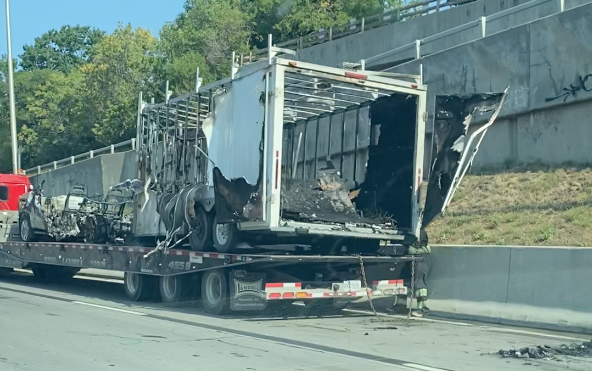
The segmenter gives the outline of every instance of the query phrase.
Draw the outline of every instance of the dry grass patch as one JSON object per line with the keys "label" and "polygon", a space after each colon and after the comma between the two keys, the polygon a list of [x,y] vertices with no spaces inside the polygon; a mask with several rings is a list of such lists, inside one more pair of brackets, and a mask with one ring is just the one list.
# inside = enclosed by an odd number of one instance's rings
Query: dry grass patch
{"label": "dry grass patch", "polygon": [[428,228],[432,243],[449,244],[547,245],[572,246],[592,246],[592,169],[588,167],[571,167],[553,168],[540,165],[530,165],[517,167],[496,174],[490,173],[468,175],[455,195],[445,215],[436,220]]}

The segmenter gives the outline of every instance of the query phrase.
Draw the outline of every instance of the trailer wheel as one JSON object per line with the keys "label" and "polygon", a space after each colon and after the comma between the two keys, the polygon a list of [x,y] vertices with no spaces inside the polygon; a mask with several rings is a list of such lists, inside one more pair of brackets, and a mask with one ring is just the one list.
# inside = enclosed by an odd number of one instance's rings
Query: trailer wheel
{"label": "trailer wheel", "polygon": [[179,275],[168,275],[159,277],[159,289],[161,298],[164,303],[176,303],[180,301],[183,296],[185,289],[186,281],[183,276]]}
{"label": "trailer wheel", "polygon": [[212,235],[213,229],[212,224],[212,219],[210,215],[205,211],[203,207],[195,207],[196,215],[195,219],[196,223],[195,227],[189,236],[188,239],[192,251],[203,251],[209,249],[212,245]]}
{"label": "trailer wheel", "polygon": [[157,277],[138,273],[130,272],[125,272],[124,277],[124,286],[125,292],[128,298],[133,301],[144,301],[154,297],[157,285]]}
{"label": "trailer wheel", "polygon": [[214,270],[205,272],[202,277],[201,290],[201,297],[204,308],[207,313],[218,315],[223,313],[228,310],[229,303],[228,292],[228,283],[224,270]]}
{"label": "trailer wheel", "polygon": [[239,241],[239,232],[237,228],[236,224],[231,223],[219,224],[217,222],[217,218],[215,218],[213,224],[213,243],[216,250],[221,253],[226,253],[231,251],[235,248]]}
{"label": "trailer wheel", "polygon": [[28,216],[25,216],[21,219],[20,224],[20,236],[22,241],[27,242],[31,242],[35,240],[35,235],[34,231],[32,227]]}

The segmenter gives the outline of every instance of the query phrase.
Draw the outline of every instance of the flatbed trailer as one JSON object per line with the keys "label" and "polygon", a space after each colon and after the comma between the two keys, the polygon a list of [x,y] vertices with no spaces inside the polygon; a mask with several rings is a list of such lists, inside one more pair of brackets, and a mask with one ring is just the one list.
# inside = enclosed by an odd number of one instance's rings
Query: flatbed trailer
{"label": "flatbed trailer", "polygon": [[399,277],[405,263],[412,261],[417,257],[401,255],[380,256],[342,255],[334,256],[312,255],[303,250],[294,252],[277,251],[241,254],[228,254],[192,251],[176,248],[161,250],[150,247],[60,242],[25,242],[17,241],[0,243],[0,268],[30,268],[40,279],[70,278],[83,268],[90,268],[124,272],[124,287],[129,299],[136,301],[153,299],[158,296],[165,302],[177,302],[190,292],[199,295],[206,313],[221,314],[227,311],[264,310],[268,303],[287,304],[300,301],[315,307],[341,309],[351,302],[393,298],[407,295],[407,288]]}

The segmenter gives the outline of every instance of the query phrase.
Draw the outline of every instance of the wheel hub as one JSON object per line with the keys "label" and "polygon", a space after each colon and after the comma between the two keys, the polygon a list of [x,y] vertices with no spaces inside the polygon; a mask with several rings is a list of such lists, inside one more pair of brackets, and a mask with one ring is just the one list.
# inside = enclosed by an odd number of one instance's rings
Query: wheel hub
{"label": "wheel hub", "polygon": [[221,299],[222,288],[221,281],[216,275],[209,275],[206,282],[207,282],[206,289],[206,293],[208,300],[212,303],[218,303]]}
{"label": "wheel hub", "polygon": [[166,296],[170,298],[174,296],[177,290],[177,279],[174,277],[166,276],[162,278],[163,280],[163,289]]}
{"label": "wheel hub", "polygon": [[228,225],[226,224],[217,224],[216,227],[216,235],[217,241],[218,241],[222,244],[226,243],[228,239]]}

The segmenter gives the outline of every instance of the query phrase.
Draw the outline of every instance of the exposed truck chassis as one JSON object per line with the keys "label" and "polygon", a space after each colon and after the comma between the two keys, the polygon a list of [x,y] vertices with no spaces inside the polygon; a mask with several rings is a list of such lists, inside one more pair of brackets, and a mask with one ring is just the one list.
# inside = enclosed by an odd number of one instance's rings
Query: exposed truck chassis
{"label": "exposed truck chassis", "polygon": [[[119,184],[112,188],[104,199],[95,200],[87,197],[84,186],[74,186],[67,195],[54,197],[42,197],[42,190],[43,182],[39,188],[32,190],[20,198],[19,217],[19,224],[21,228],[21,237],[23,241],[31,242],[39,239],[40,235],[45,235],[59,242],[68,240],[81,241],[92,243],[119,243],[130,242],[133,238],[131,231],[131,215],[124,215],[125,205],[133,199],[130,191],[126,192]],[[29,224],[22,229],[23,222]]]}
{"label": "exposed truck chassis", "polygon": [[[0,242],[0,267],[11,268],[31,268],[35,274],[45,278],[52,274],[73,276],[80,268],[92,268],[125,272],[124,284],[126,293],[130,299],[135,301],[152,299],[158,290],[163,302],[179,301],[185,291],[201,291],[201,300],[206,311],[213,314],[220,314],[227,311],[262,310],[271,302],[288,304],[297,301],[324,307],[343,308],[348,302],[394,298],[398,295],[407,295],[407,290],[399,276],[404,263],[414,260],[414,256],[329,256],[296,254],[286,255],[280,252],[265,254],[227,254],[200,252],[177,249],[167,249],[146,257],[154,249],[136,246],[103,245],[80,243],[40,242]],[[364,269],[367,285],[364,281],[361,269]]]}

